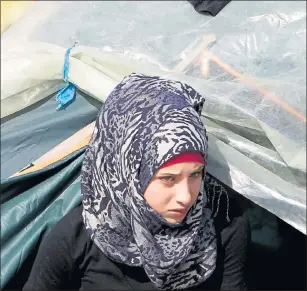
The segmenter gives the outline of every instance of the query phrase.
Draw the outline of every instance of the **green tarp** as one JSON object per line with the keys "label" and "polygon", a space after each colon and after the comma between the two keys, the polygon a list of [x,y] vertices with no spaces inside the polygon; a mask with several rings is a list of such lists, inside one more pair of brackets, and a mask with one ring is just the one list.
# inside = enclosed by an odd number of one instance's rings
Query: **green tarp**
{"label": "green tarp", "polygon": [[[80,171],[84,150],[80,150],[67,158],[41,171],[10,179],[1,183],[1,289],[10,282],[15,287],[23,283],[21,278],[15,277],[19,272],[33,252],[35,252],[44,234],[67,213],[75,207],[81,202],[80,183],[79,184]],[[32,263],[27,262],[26,274],[29,270]]]}
{"label": "green tarp", "polygon": [[16,113],[1,119],[1,181],[12,175],[40,157],[87,125],[94,121],[101,106],[101,102],[96,101],[94,98],[90,98],[84,93],[78,90],[76,96],[76,100],[64,110],[56,111],[57,103],[55,99],[56,93],[25,109]]}

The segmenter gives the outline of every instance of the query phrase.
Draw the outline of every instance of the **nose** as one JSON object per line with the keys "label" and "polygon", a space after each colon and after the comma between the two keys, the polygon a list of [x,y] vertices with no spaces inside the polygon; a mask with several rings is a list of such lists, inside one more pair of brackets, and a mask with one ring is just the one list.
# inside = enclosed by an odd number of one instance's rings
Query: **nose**
{"label": "nose", "polygon": [[178,186],[176,190],[176,200],[180,205],[185,207],[190,205],[192,198],[192,194],[189,188],[189,184],[186,182],[184,182],[177,185]]}

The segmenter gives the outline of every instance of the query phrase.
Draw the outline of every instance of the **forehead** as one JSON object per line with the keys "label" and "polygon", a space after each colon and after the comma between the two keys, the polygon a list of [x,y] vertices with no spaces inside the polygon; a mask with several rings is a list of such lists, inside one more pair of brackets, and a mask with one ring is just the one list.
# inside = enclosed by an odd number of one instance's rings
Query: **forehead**
{"label": "forehead", "polygon": [[162,174],[166,173],[173,174],[179,174],[188,172],[192,172],[199,169],[203,167],[204,165],[203,163],[193,162],[183,162],[185,163],[180,163],[172,165],[159,169],[156,174]]}

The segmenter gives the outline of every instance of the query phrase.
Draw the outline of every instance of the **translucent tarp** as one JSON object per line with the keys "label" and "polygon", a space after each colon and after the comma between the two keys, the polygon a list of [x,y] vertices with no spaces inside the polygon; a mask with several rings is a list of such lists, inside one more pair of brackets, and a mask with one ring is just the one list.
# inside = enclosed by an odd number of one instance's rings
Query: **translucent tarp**
{"label": "translucent tarp", "polygon": [[64,86],[62,80],[62,70],[65,51],[77,41],[79,45],[71,52],[69,80],[93,97],[103,101],[121,78],[132,71],[158,75],[187,82],[201,92],[207,99],[203,114],[209,134],[209,147],[210,155],[208,171],[240,193],[278,216],[299,230],[306,234],[306,4],[302,1],[232,1],[215,18],[198,14],[188,2],[136,1],[131,2],[111,1],[84,1],[60,2],[38,1],[33,4],[23,17],[2,35],[1,67],[2,71],[1,96],[1,117],[11,114],[49,95]]}
{"label": "translucent tarp", "polygon": [[12,24],[18,21],[29,7],[30,7],[33,1],[1,1],[1,34]]}

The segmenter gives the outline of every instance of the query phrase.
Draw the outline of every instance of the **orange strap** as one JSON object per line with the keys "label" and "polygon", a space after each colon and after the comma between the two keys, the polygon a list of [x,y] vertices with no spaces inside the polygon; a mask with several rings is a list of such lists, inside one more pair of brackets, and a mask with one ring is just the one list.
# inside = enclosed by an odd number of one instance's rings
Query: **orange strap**
{"label": "orange strap", "polygon": [[207,51],[203,54],[218,65],[225,70],[225,71],[238,78],[243,82],[252,86],[259,92],[263,94],[264,97],[270,99],[277,104],[278,104],[287,111],[291,113],[306,123],[306,116],[305,116],[296,110],[287,103],[284,101],[273,95],[263,88],[257,86],[253,80],[253,79],[247,76],[240,73],[232,68],[227,64],[220,59],[210,51]]}
{"label": "orange strap", "polygon": [[95,121],[94,123],[89,124],[61,143],[35,161],[33,162],[33,166],[28,166],[24,169],[14,174],[12,177],[34,172],[42,169],[66,157],[72,153],[80,149],[85,146],[87,146],[91,138],[94,127]]}

